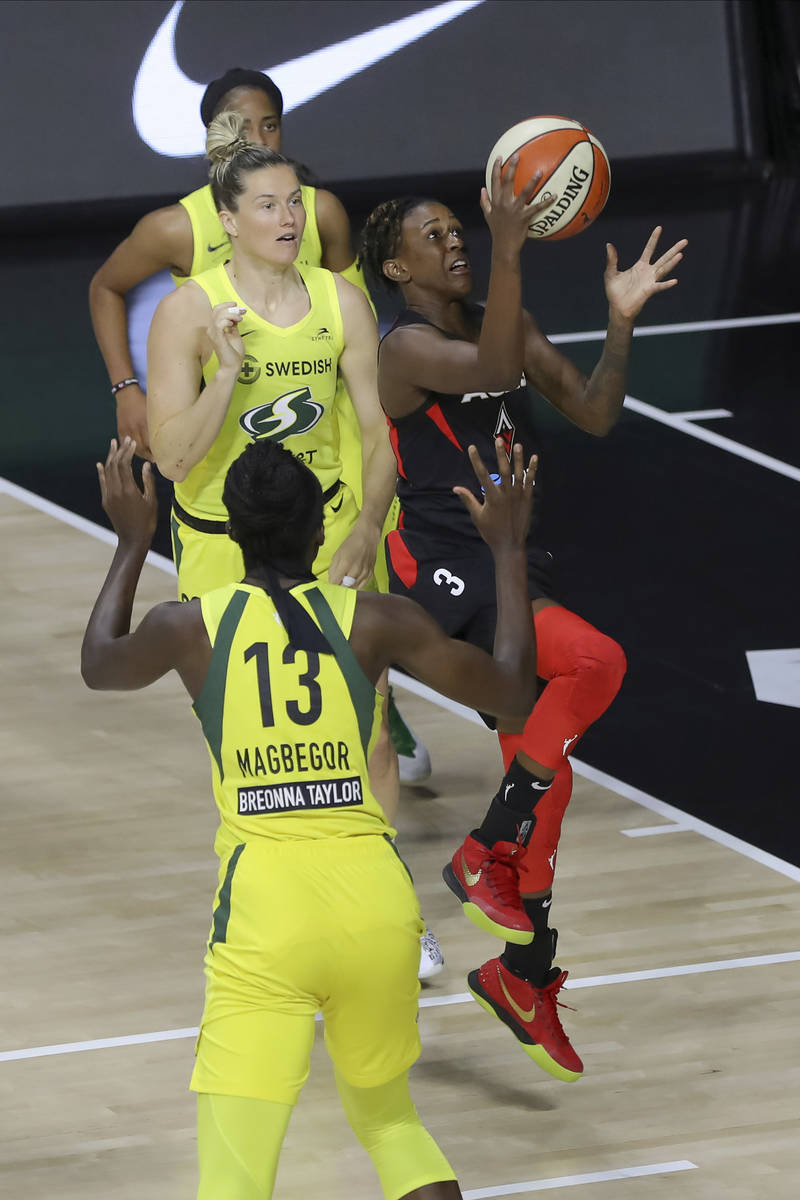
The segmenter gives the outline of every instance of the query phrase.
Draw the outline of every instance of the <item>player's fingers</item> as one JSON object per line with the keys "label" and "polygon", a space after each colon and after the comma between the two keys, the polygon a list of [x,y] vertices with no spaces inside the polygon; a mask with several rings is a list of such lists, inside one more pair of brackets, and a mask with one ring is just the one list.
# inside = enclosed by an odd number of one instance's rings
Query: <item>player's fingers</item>
{"label": "player's fingers", "polygon": [[524,204],[528,204],[537,190],[542,177],[542,171],[538,169],[522,190],[520,194]]}
{"label": "player's fingers", "polygon": [[156,489],[153,469],[150,462],[146,461],[143,465],[142,471],[142,475],[144,487],[144,495],[145,501],[149,504],[155,503],[156,499]]}
{"label": "player's fingers", "polygon": [[484,489],[489,482],[489,475],[475,445],[468,446],[468,454],[474,472],[479,482]]}
{"label": "player's fingers", "polygon": [[499,155],[493,162],[491,176],[491,195],[496,199],[500,190],[502,179],[502,159]]}
{"label": "player's fingers", "polygon": [[109,449],[106,456],[105,465],[106,470],[107,470],[117,450],[118,443],[116,438],[111,438],[109,445]]}
{"label": "player's fingers", "polygon": [[135,452],[137,443],[133,438],[126,436],[122,445],[119,457],[119,463],[121,468],[125,471],[130,472],[131,463]]}
{"label": "player's fingers", "polygon": [[679,280],[677,279],[670,279],[655,284],[655,290],[658,291],[665,290],[678,284]]}
{"label": "player's fingers", "polygon": [[685,238],[678,241],[661,255],[654,265],[657,267],[663,264],[678,253],[682,251],[688,244],[688,239]]}
{"label": "player's fingers", "polygon": [[101,495],[101,504],[105,506],[107,495],[107,491],[104,465],[98,461],[96,464]]}
{"label": "player's fingers", "polygon": [[480,201],[480,205],[484,216],[488,218],[492,211],[492,207],[488,192],[485,186],[481,188]]}
{"label": "player's fingers", "polygon": [[618,254],[615,246],[610,243],[606,243],[607,265],[607,269],[613,271],[617,269],[618,265]]}
{"label": "player's fingers", "polygon": [[528,207],[527,214],[529,220],[534,218],[547,209],[558,199],[558,193],[554,193],[548,191],[537,201]]}
{"label": "player's fingers", "polygon": [[532,455],[529,460],[528,465],[523,477],[523,494],[530,505],[532,502],[536,480],[536,474],[538,466],[538,456]]}
{"label": "player's fingers", "polygon": [[496,161],[498,165],[498,184],[502,178],[502,183],[510,195],[514,195],[514,184],[517,168],[519,161],[519,156],[516,151],[510,157],[505,166],[505,170],[502,169],[502,161],[499,157]]}
{"label": "player's fingers", "polygon": [[502,438],[496,436],[495,441],[495,452],[498,468],[498,473],[503,484],[509,483],[511,475],[511,468],[509,459],[505,449],[505,444]]}
{"label": "player's fingers", "polygon": [[656,248],[657,244],[662,232],[662,227],[657,225],[651,234],[641,256],[641,260],[649,263]]}
{"label": "player's fingers", "polygon": [[459,486],[453,487],[453,492],[457,495],[464,505],[471,517],[479,515],[482,507],[473,494],[467,489]]}
{"label": "player's fingers", "polygon": [[519,443],[514,443],[512,450],[512,460],[513,464],[512,485],[519,488],[524,488],[523,446]]}

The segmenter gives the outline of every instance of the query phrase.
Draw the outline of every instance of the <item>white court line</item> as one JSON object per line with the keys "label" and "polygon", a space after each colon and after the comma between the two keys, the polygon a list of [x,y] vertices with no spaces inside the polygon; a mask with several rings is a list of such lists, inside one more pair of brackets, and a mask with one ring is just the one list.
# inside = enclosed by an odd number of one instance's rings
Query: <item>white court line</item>
{"label": "white court line", "polygon": [[633,838],[650,836],[654,836],[666,833],[683,832],[689,831],[689,827],[685,824],[669,823],[652,826],[624,829],[619,832],[624,835]]}
{"label": "white court line", "polygon": [[[684,826],[795,881],[800,883],[800,868],[760,849],[634,787],[570,755],[570,760],[574,772],[637,804],[661,815],[676,825]],[[490,732],[475,712],[456,702],[437,693],[425,685],[395,670],[390,670],[389,677],[392,685],[405,689],[458,716]]]}
{"label": "white court line", "polygon": [[[633,337],[658,336],[699,332],[711,332],[721,330],[788,324],[800,322],[800,313],[786,313],[747,317],[657,325],[635,326],[633,333]],[[578,343],[605,340],[607,329],[547,335],[549,341],[554,344]]]}
{"label": "white court line", "polygon": [[[573,990],[732,970],[767,966],[800,961],[800,951],[680,965],[566,980],[565,990]],[[0,1063],[34,1058],[183,1039],[196,1038],[199,1032],[198,1027],[185,1027],[180,1029],[42,1046],[0,1052]],[[422,997],[419,1001],[419,1008],[448,1006],[471,1003],[474,999],[469,992]],[[321,1014],[317,1014],[317,1020],[321,1020]]]}
{"label": "white court line", "polygon": [[672,415],[688,421],[706,420],[719,419],[733,416],[732,410],[722,409],[706,409],[704,410],[694,410],[678,412],[674,412]]}
{"label": "white court line", "polygon": [[145,1034],[124,1036],[35,1047],[21,1050],[0,1052],[0,1062],[12,1061],[87,1051],[184,1039],[197,1037],[200,1029],[192,1026],[179,1029],[153,1032]]}
{"label": "white court line", "polygon": [[694,423],[681,414],[673,413],[626,395],[624,405],[628,409],[730,453],[796,481],[800,481],[800,468],[784,462]]}
{"label": "white court line", "polygon": [[[109,545],[117,546],[117,537],[114,532],[78,515],[35,494],[0,476],[0,493],[5,493],[25,504],[54,518],[65,524]],[[177,575],[173,561],[151,550],[147,556],[147,563],[172,575]]]}
{"label": "white court line", "polygon": [[688,1160],[674,1160],[674,1161],[566,1176],[487,1188],[473,1189],[462,1192],[464,1200],[490,1200],[490,1198],[525,1194],[533,1192],[579,1186],[587,1184],[664,1174],[696,1169],[698,1165]]}

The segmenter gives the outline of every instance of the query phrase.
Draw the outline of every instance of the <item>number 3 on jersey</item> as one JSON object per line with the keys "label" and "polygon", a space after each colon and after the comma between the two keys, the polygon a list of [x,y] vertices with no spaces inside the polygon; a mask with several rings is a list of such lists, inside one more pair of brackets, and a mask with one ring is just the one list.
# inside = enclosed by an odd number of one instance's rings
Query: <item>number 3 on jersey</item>
{"label": "number 3 on jersey", "polygon": [[[322,691],[317,679],[320,669],[319,654],[313,651],[300,651],[307,658],[307,670],[299,675],[297,683],[308,691],[308,707],[303,710],[297,700],[289,700],[286,704],[286,714],[293,723],[304,726],[314,724],[321,714],[322,702]],[[244,653],[244,661],[248,662],[254,657],[256,661],[256,670],[263,727],[267,728],[275,725],[269,665],[269,645],[265,642],[259,642],[251,645]],[[287,645],[284,650],[282,660],[284,665],[289,665],[295,662],[297,651],[292,645]]]}
{"label": "number 3 on jersey", "polygon": [[438,586],[447,585],[450,593],[454,596],[459,596],[465,591],[465,584],[463,579],[458,576],[452,574],[444,568],[438,568],[433,574],[433,581]]}

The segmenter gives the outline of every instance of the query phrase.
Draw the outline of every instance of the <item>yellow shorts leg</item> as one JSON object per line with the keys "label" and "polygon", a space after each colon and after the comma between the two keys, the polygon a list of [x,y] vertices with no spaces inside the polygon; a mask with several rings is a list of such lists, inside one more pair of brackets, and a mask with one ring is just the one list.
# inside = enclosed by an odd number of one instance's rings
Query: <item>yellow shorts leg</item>
{"label": "yellow shorts leg", "polygon": [[280,1152],[292,1111],[292,1106],[264,1100],[224,1095],[202,1094],[198,1096],[197,1117],[199,1180],[198,1200],[268,1200],[272,1197]]}
{"label": "yellow shorts leg", "polygon": [[340,1097],[349,1123],[360,1143],[369,1154],[377,1171],[386,1200],[396,1200],[427,1184],[456,1180],[454,1172],[434,1140],[423,1126],[411,1099],[408,1088],[408,1071],[380,1087],[362,1088],[352,1087],[337,1070],[336,1079]]}
{"label": "yellow shorts leg", "polygon": [[199,596],[206,592],[243,579],[245,573],[242,555],[238,546],[224,533],[210,533],[192,528],[180,519],[173,510],[171,518],[173,557],[178,574],[178,599],[186,600]]}

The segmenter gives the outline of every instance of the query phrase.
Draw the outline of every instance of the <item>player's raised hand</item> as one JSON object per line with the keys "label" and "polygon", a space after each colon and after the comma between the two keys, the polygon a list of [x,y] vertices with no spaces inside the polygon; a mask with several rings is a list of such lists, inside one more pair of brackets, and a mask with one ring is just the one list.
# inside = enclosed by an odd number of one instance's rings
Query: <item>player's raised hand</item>
{"label": "player's raised hand", "polygon": [[238,331],[238,327],[247,310],[229,301],[216,305],[212,311],[207,333],[221,366],[239,370],[245,353],[244,343]]}
{"label": "player's raised hand", "polygon": [[531,205],[530,200],[539,187],[542,175],[541,171],[536,172],[519,194],[515,195],[514,186],[519,160],[518,154],[514,153],[509,159],[504,175],[502,171],[502,160],[499,156],[493,163],[492,172],[491,197],[485,186],[481,191],[480,204],[493,238],[493,252],[519,254],[528,236],[529,226],[541,213],[551,206],[557,197],[549,192],[547,200]]}
{"label": "player's raised hand", "polygon": [[120,445],[112,438],[105,463],[96,463],[100,485],[102,506],[109,518],[121,544],[149,547],[157,525],[157,502],[153,469],[151,462],[145,462],[142,470],[144,493],[140,489],[133,476],[131,464],[137,444],[126,436]]}
{"label": "player's raised hand", "polygon": [[537,457],[532,455],[526,469],[524,465],[522,445],[514,444],[510,463],[501,438],[496,438],[495,445],[498,469],[496,474],[489,474],[474,444],[468,450],[471,463],[484,497],[483,504],[466,488],[456,486],[453,490],[461,500],[482,537],[494,552],[510,549],[520,549],[524,547],[531,519]]}
{"label": "player's raised hand", "polygon": [[607,263],[604,276],[605,289],[610,308],[626,319],[634,320],[649,298],[656,293],[674,287],[679,281],[675,278],[667,278],[684,257],[682,252],[688,243],[686,239],[681,239],[657,259],[651,262],[663,229],[659,226],[654,229],[638,261],[625,271],[619,271],[617,250],[611,243],[607,244]]}

